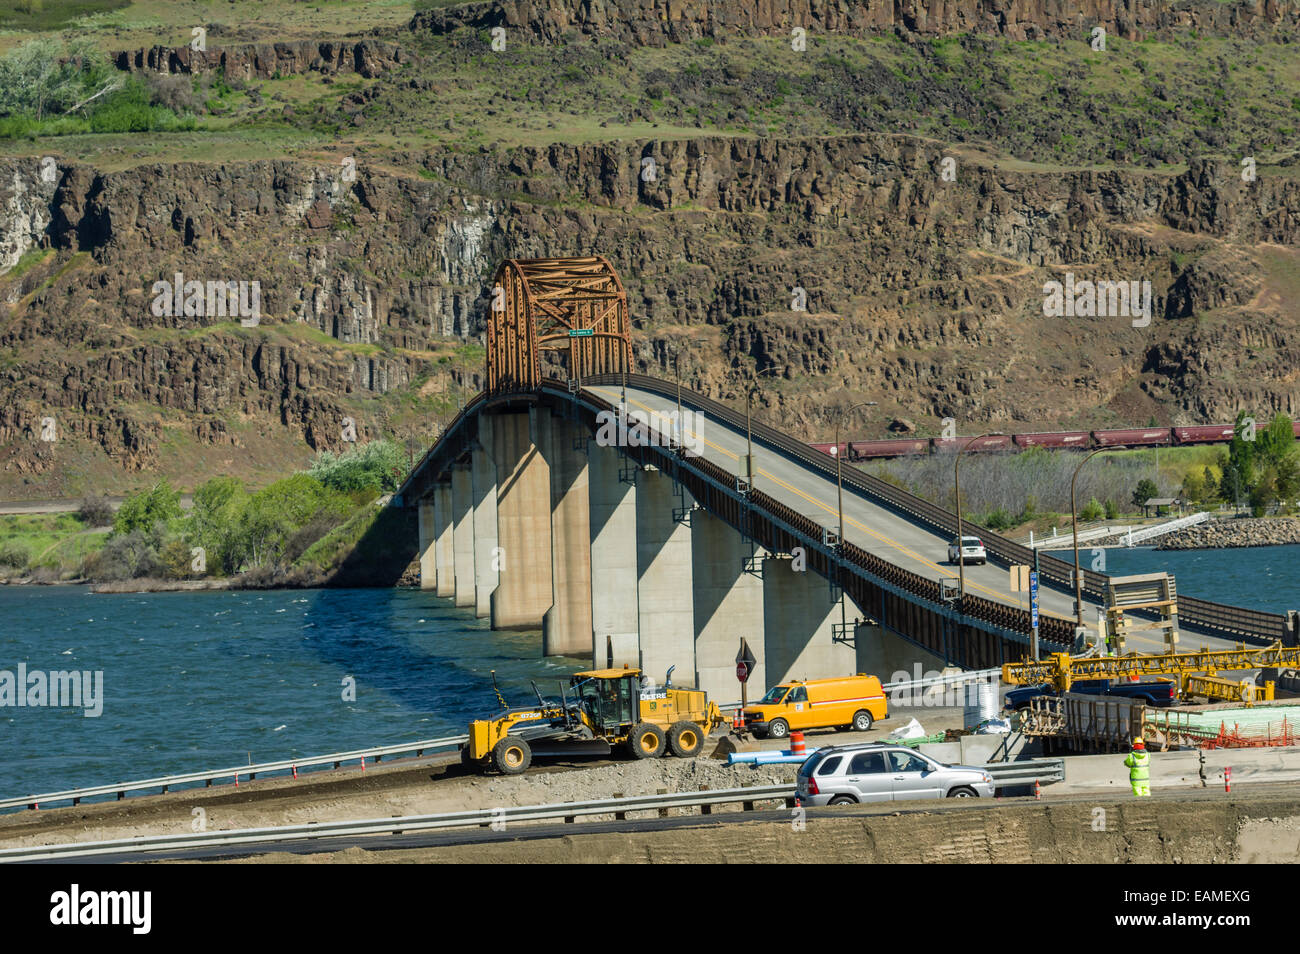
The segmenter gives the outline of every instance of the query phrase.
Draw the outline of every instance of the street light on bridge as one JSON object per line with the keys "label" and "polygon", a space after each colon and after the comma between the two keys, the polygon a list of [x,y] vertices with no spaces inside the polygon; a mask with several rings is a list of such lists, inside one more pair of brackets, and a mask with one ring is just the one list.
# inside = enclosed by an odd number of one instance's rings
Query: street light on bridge
{"label": "street light on bridge", "polygon": [[842,543],[844,539],[844,523],[842,489],[842,459],[844,455],[840,453],[840,422],[858,408],[878,406],[877,402],[869,401],[853,405],[836,419],[835,440],[832,449],[832,453],[837,462],[837,500],[839,525],[838,529],[839,539]]}
{"label": "street light on bridge", "polygon": [[1082,618],[1081,579],[1079,549],[1077,510],[1075,491],[1077,477],[1082,468],[1091,458],[1106,448],[1099,448],[1089,453],[1079,464],[1072,475],[1071,488],[1072,530],[1075,571],[1075,595],[1076,627],[1082,627],[1083,623]]}
{"label": "street light on bridge", "polygon": [[957,549],[959,573],[959,598],[964,613],[964,554],[962,524],[963,524],[959,478],[959,467],[962,454],[974,443],[989,437],[1002,436],[1002,432],[989,432],[970,439],[957,451],[954,462],[954,473],[955,505],[957,524],[956,545]]}
{"label": "street light on bridge", "polygon": [[[839,546],[844,543],[844,521],[842,487],[842,459],[844,455],[840,453],[840,422],[858,408],[879,406],[873,400],[853,405],[836,418],[835,438],[832,451],[837,463],[837,490],[838,528]],[[841,613],[840,634],[842,638],[847,638],[847,626],[845,596],[841,581],[839,598]],[[839,575],[838,570],[836,576],[838,581]]]}
{"label": "street light on bridge", "polygon": [[751,400],[754,393],[758,390],[757,379],[765,374],[789,371],[789,366],[778,367],[774,366],[752,374],[746,389],[746,422],[747,442],[746,465],[746,479],[748,488],[753,489],[752,419],[751,412]]}

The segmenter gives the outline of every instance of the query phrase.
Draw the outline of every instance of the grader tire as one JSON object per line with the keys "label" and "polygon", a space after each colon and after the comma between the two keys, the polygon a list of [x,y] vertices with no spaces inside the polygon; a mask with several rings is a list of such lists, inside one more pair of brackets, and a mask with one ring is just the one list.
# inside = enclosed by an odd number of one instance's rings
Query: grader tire
{"label": "grader tire", "polygon": [[682,758],[692,758],[698,755],[704,746],[705,738],[701,727],[690,721],[680,721],[670,727],[667,737],[667,744],[673,755]]}
{"label": "grader tire", "polygon": [[659,757],[663,754],[665,747],[665,739],[663,731],[656,724],[643,722],[634,726],[627,740],[627,746],[633,758],[640,759],[647,759]]}
{"label": "grader tire", "polygon": [[508,737],[499,741],[492,750],[491,758],[493,766],[501,773],[507,775],[516,775],[525,772],[531,763],[532,755],[530,745],[522,738]]}

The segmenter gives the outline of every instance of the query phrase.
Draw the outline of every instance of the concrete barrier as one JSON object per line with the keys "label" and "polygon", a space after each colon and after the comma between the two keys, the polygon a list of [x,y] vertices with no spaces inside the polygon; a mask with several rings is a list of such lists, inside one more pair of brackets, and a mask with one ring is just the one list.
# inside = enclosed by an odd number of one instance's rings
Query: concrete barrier
{"label": "concrete barrier", "polygon": [[962,762],[962,747],[959,742],[925,743],[917,747],[918,751],[945,764],[958,764]]}
{"label": "concrete barrier", "polygon": [[[1152,789],[1223,787],[1223,768],[1232,767],[1232,783],[1300,781],[1300,747],[1276,747],[1275,748],[1223,749],[1150,753],[1150,781]],[[1065,757],[1065,781],[1053,787],[1053,791],[1127,791],[1129,787],[1128,770],[1124,765],[1125,753]],[[1200,756],[1204,753],[1203,767]]]}

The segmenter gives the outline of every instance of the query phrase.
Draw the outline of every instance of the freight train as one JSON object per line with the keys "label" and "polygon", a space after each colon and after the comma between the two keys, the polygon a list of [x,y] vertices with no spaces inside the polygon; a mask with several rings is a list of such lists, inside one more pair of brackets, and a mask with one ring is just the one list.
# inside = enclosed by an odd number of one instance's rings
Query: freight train
{"label": "freight train", "polygon": [[[1228,443],[1234,435],[1234,424],[1219,425],[1135,428],[1085,431],[1039,432],[1008,435],[986,435],[972,441],[968,438],[904,438],[840,443],[840,450],[847,460],[856,462],[883,458],[950,453],[963,449],[969,452],[1017,451],[1034,447],[1057,449],[1133,448]],[[829,455],[835,444],[815,443],[810,446]],[[1296,437],[1300,440],[1300,421],[1292,425]]]}

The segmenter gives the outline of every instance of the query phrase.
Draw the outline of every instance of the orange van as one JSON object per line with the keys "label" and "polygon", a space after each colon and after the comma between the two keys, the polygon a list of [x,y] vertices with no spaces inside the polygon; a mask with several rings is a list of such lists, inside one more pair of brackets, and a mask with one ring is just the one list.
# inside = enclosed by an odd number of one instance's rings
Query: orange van
{"label": "orange van", "polygon": [[744,708],[744,719],[747,727],[759,734],[774,738],[784,738],[793,730],[835,727],[865,731],[870,729],[874,722],[888,717],[886,694],[878,678],[872,675],[858,674],[852,676],[787,682],[774,687],[760,700]]}

